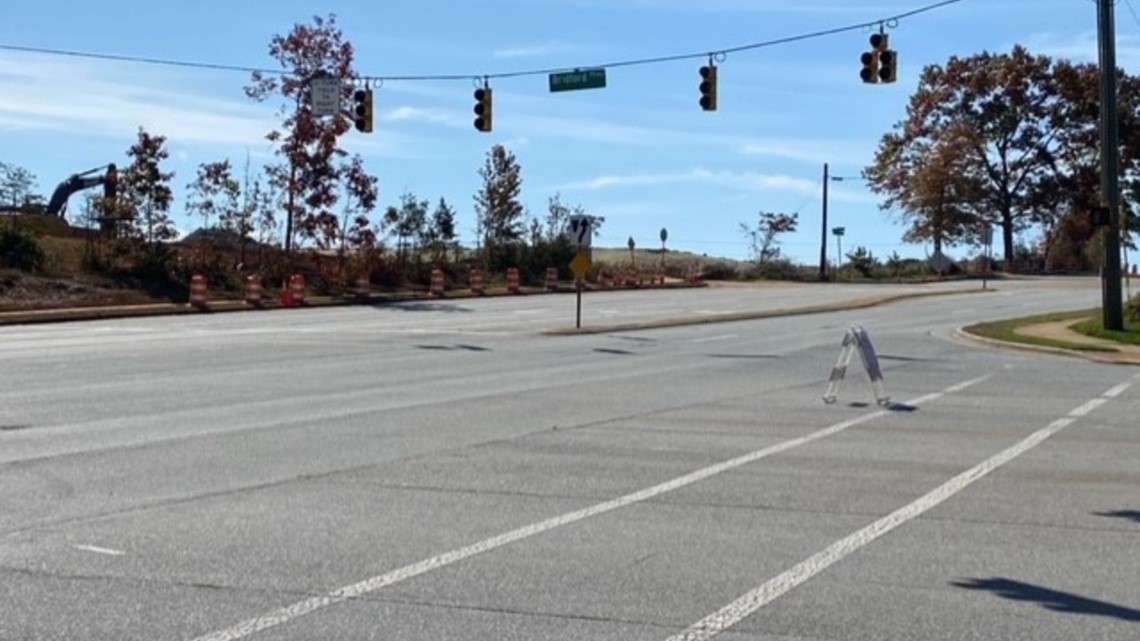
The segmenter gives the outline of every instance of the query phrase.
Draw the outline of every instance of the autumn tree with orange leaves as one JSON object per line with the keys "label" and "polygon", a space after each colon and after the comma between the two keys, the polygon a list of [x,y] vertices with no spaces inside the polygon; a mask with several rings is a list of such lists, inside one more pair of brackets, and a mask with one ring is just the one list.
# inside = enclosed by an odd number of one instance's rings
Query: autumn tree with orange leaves
{"label": "autumn tree with orange leaves", "polygon": [[[361,191],[375,190],[376,180],[360,180],[363,164],[360,158],[347,159],[348,154],[339,144],[339,137],[352,130],[352,100],[355,50],[338,27],[335,14],[314,17],[311,24],[296,24],[288,34],[273,36],[268,51],[283,69],[280,76],[254,71],[251,84],[244,89],[248,97],[259,102],[276,97],[284,99],[281,109],[282,124],[266,136],[277,148],[276,153],[282,160],[265,168],[271,186],[283,195],[285,214],[285,249],[290,251],[297,239],[314,241],[321,248],[331,247],[344,232],[337,211],[338,203],[345,192],[359,211],[355,221],[360,228],[358,216],[366,216],[375,205],[375,196]],[[329,74],[342,80],[341,112],[330,119],[313,115],[308,99],[308,81],[319,74]]]}
{"label": "autumn tree with orange leaves", "polygon": [[[1035,55],[1018,45],[1009,53],[997,54],[985,52],[967,57],[953,57],[944,65],[930,65],[923,70],[904,119],[882,138],[873,163],[863,171],[873,191],[884,196],[882,209],[899,209],[911,224],[907,239],[977,243],[982,227],[991,222],[999,232],[1007,270],[1013,269],[1015,233],[1038,227],[1049,244],[1059,230],[1082,228],[1065,222],[1070,217],[1088,217],[1091,207],[1099,202],[1098,99],[1096,66]],[[1119,78],[1123,171],[1126,182],[1137,180],[1140,160],[1140,81],[1121,72]]]}

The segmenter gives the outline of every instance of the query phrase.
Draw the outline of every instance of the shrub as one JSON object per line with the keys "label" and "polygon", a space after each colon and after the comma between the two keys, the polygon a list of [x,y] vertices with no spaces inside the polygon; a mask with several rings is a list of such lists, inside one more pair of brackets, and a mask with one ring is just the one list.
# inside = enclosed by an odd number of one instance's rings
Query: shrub
{"label": "shrub", "polygon": [[30,272],[42,271],[46,262],[46,254],[33,233],[10,225],[0,225],[0,266]]}

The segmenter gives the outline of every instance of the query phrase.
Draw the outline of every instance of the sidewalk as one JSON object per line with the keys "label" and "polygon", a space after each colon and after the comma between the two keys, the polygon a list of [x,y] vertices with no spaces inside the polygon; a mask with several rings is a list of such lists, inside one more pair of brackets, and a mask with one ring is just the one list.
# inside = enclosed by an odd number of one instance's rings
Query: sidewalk
{"label": "sidewalk", "polygon": [[1071,356],[1102,363],[1129,365],[1140,365],[1140,346],[1087,336],[1072,330],[1070,326],[1081,321],[1071,319],[1069,320],[1028,325],[1014,329],[1015,333],[1027,336],[1105,348],[1113,351],[1087,351],[1005,341],[975,335],[960,328],[957,334],[973,342],[1024,350],[1044,352]]}

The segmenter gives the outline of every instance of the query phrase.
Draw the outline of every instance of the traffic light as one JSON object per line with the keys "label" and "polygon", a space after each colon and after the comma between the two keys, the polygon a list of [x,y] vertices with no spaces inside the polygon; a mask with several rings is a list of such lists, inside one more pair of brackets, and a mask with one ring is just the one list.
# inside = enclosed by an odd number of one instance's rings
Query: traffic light
{"label": "traffic light", "polygon": [[863,82],[869,84],[876,84],[879,80],[879,51],[872,50],[868,52],[864,52],[861,57],[861,61],[863,66],[860,75]]}
{"label": "traffic light", "polygon": [[702,109],[706,111],[717,111],[717,67],[711,62],[707,65],[703,66],[698,70],[702,80],[699,86],[701,97],[699,103]]}
{"label": "traffic light", "polygon": [[359,131],[365,133],[371,133],[373,130],[373,91],[369,88],[364,89],[359,89],[354,92],[354,118],[355,128]]}
{"label": "traffic light", "polygon": [[884,83],[894,83],[897,79],[898,56],[897,51],[890,49],[888,33],[877,33],[871,35],[869,41],[872,50],[864,53],[861,58],[863,65],[861,75],[862,81],[869,84]]}
{"label": "traffic light", "polygon": [[493,113],[492,112],[492,90],[488,85],[475,90],[474,97],[476,103],[474,107],[474,112],[476,115],[474,122],[474,127],[481,132],[490,132],[492,128]]}
{"label": "traffic light", "polygon": [[886,49],[879,53],[879,61],[880,65],[878,75],[881,82],[886,83],[894,83],[897,79],[898,56],[896,50]]}

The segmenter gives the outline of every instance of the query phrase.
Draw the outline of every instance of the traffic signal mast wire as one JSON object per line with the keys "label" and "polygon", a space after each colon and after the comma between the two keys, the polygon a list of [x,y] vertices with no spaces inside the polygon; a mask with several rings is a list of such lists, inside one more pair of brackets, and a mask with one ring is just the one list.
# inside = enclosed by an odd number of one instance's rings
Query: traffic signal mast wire
{"label": "traffic signal mast wire", "polygon": [[[901,20],[967,1],[963,0],[942,0],[894,15],[864,22],[774,39],[696,53],[688,53],[622,60],[591,66],[606,69],[657,64],[685,60],[700,59],[712,56],[722,59],[728,54],[755,50],[883,26],[894,28]],[[283,70],[137,56],[88,52],[41,47],[26,46],[0,43],[0,50],[19,52],[177,67],[204,69],[210,70],[288,76],[289,72]],[[567,71],[566,67],[556,68],[532,69],[509,72],[469,74],[387,75],[362,75],[354,80],[377,83],[387,81],[453,81],[480,78],[485,80],[547,75]]]}

